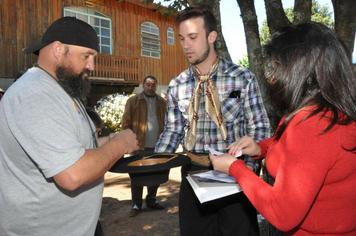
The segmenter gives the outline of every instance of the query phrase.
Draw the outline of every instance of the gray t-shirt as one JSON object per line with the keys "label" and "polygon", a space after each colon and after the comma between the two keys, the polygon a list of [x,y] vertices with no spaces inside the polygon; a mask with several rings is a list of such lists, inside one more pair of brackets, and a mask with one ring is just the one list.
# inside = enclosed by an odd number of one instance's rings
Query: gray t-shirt
{"label": "gray t-shirt", "polygon": [[[93,137],[87,121],[80,110],[69,95],[64,91],[56,81],[40,68],[32,68],[7,90],[7,94],[0,103],[0,231],[0,235],[53,236],[81,235],[86,236],[94,234],[101,207],[103,187],[103,178],[73,191],[64,190],[54,182],[53,176],[68,168],[82,157],[86,149],[94,148]],[[90,124],[95,132],[94,124],[89,120]]]}

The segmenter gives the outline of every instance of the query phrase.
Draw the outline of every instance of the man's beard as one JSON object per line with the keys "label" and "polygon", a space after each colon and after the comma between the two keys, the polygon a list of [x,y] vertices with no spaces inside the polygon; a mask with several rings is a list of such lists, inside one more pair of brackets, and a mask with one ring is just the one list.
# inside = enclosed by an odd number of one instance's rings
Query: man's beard
{"label": "man's beard", "polygon": [[196,60],[190,63],[193,65],[197,65],[201,63],[206,60],[210,52],[210,47],[207,39],[207,49],[206,49],[201,57],[196,59]]}
{"label": "man's beard", "polygon": [[84,70],[80,73],[77,75],[71,67],[62,65],[56,68],[56,74],[59,83],[62,87],[71,97],[76,98],[82,100],[84,100],[86,96],[90,91],[90,82],[88,78],[88,76],[83,77],[84,74],[90,74],[90,70],[86,69],[82,69]]}

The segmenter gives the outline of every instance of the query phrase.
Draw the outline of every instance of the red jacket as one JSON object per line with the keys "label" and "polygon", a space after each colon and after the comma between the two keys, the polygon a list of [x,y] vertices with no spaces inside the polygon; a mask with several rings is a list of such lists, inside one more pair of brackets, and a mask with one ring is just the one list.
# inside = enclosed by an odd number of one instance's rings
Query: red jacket
{"label": "red jacket", "polygon": [[291,120],[280,139],[276,142],[272,138],[259,142],[262,152],[262,156],[266,156],[266,168],[275,180],[274,186],[270,186],[252,172],[248,170],[242,160],[235,161],[230,167],[230,174],[234,176],[246,195],[259,212],[274,226],[290,235],[356,235],[356,154],[347,151],[343,148],[354,148],[356,144],[356,123],[345,126],[336,125],[328,132],[320,134],[323,129],[328,125],[328,120],[324,119],[320,120],[317,115],[304,121],[300,121],[308,114],[305,110],[300,112]]}

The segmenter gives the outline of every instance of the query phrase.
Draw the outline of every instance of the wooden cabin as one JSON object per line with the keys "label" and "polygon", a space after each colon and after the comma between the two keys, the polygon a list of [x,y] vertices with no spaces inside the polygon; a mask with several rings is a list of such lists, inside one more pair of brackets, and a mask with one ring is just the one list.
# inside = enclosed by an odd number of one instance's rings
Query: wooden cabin
{"label": "wooden cabin", "polygon": [[156,5],[152,4],[145,6],[140,0],[27,0],[2,0],[2,8],[0,14],[0,85],[6,83],[11,84],[19,71],[29,68],[37,61],[37,56],[23,54],[22,49],[33,44],[40,42],[45,31],[50,24],[57,19],[64,16],[74,16],[92,25],[98,34],[100,51],[95,62],[95,70],[90,78],[92,84],[92,88],[89,98],[91,104],[95,103],[100,98],[109,94],[121,92],[131,93],[142,81],[146,75],[154,75],[158,80],[159,85],[168,85],[171,79],[189,66],[182,51],[178,35],[178,31],[174,24],[174,17],[167,18],[154,10]]}

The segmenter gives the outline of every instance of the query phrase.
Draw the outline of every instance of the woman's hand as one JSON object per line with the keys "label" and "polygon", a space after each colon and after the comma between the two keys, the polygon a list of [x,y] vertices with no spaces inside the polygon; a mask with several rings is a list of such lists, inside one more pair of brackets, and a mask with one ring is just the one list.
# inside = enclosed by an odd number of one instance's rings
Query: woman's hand
{"label": "woman's hand", "polygon": [[229,168],[232,163],[237,160],[234,156],[227,154],[216,156],[212,154],[210,154],[209,157],[212,164],[215,170],[222,173],[229,174]]}
{"label": "woman's hand", "polygon": [[261,155],[261,150],[260,146],[256,144],[256,143],[252,138],[248,136],[244,136],[239,140],[233,143],[226,148],[230,151],[228,151],[229,154],[234,155],[242,150],[242,154],[250,156],[257,156]]}

